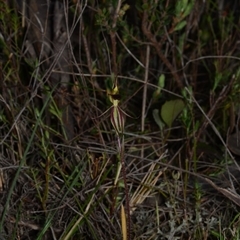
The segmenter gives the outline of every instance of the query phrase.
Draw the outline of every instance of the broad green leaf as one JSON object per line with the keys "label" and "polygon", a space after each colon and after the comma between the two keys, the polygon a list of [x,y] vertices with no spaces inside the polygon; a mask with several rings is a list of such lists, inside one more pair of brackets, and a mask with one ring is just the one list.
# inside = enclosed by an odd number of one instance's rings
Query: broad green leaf
{"label": "broad green leaf", "polygon": [[185,106],[185,103],[180,99],[175,99],[177,100],[166,101],[168,102],[164,103],[161,109],[161,116],[163,120],[166,124],[170,128],[173,122],[180,113],[181,113]]}

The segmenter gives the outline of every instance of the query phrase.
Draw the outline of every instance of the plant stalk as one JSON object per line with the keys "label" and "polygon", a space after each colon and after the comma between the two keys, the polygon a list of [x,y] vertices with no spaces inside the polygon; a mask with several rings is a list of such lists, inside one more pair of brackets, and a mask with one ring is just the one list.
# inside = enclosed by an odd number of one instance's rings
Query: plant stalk
{"label": "plant stalk", "polygon": [[120,137],[119,133],[117,136],[118,140],[118,145],[120,156],[121,166],[122,164],[121,172],[124,182],[125,192],[124,190],[125,196],[125,205],[127,220],[127,240],[130,240],[131,238],[131,226],[130,211],[130,207],[129,202],[130,204],[129,198],[129,194],[127,182],[126,171],[124,156],[124,135],[121,135]]}

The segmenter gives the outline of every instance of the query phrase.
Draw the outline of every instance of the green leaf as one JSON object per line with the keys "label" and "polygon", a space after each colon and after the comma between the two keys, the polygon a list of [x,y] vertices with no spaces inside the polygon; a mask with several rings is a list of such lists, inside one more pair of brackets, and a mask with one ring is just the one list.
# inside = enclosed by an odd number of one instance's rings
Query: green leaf
{"label": "green leaf", "polygon": [[[211,91],[215,92],[216,88],[219,87],[220,82],[224,79],[224,77],[222,73],[221,72],[217,72],[214,79],[214,83],[213,90]],[[216,64],[215,62],[216,70],[218,66],[217,67],[217,62]]]}
{"label": "green leaf", "polygon": [[180,30],[184,27],[186,26],[187,22],[184,20],[180,22],[175,26],[174,31],[176,31]]}
{"label": "green leaf", "polygon": [[187,8],[187,12],[188,12],[191,5],[192,5],[193,1],[192,0],[189,4],[188,0],[178,0],[175,7],[176,16],[178,17],[182,16],[182,13],[186,11]]}
{"label": "green leaf", "polygon": [[154,109],[152,113],[153,115],[153,117],[158,126],[159,126],[160,130],[162,130],[165,125],[165,124],[160,118],[159,114],[159,110],[158,109]]}
{"label": "green leaf", "polygon": [[182,12],[183,8],[182,3],[180,0],[178,1],[177,2],[175,6],[175,12],[176,16],[180,16]]}
{"label": "green leaf", "polygon": [[154,91],[153,96],[153,101],[156,101],[160,98],[161,94],[161,90],[164,88],[165,84],[165,75],[163,74],[161,74],[158,81],[158,88]]}
{"label": "green leaf", "polygon": [[165,84],[165,75],[163,74],[161,74],[159,78],[158,85],[161,89],[164,88]]}
{"label": "green leaf", "polygon": [[184,109],[185,105],[184,101],[180,99],[178,99],[174,100],[168,101],[164,104],[163,105],[161,109],[161,116],[163,120],[166,124],[170,128],[173,122],[176,118],[182,111]]}
{"label": "green leaf", "polygon": [[184,18],[190,14],[192,10],[194,5],[194,1],[192,1],[189,3],[188,4],[185,9],[182,17]]}
{"label": "green leaf", "polygon": [[143,10],[147,10],[149,8],[149,4],[148,3],[144,3],[142,6],[142,7]]}

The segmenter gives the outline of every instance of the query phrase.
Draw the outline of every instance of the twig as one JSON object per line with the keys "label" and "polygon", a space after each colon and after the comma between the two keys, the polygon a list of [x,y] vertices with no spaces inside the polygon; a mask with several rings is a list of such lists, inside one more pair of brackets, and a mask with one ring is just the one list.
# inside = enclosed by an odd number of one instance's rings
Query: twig
{"label": "twig", "polygon": [[122,40],[118,34],[117,32],[116,35],[116,36],[119,41],[130,56],[142,67],[145,68],[144,64],[138,59],[137,59],[136,55],[135,57],[134,55]]}
{"label": "twig", "polygon": [[218,107],[225,99],[229,91],[230,90],[235,79],[235,76],[233,76],[229,84],[223,88],[217,99],[212,107],[207,114],[207,117],[202,125],[202,126],[199,130],[196,138],[197,140],[198,141],[200,137],[210,122],[208,121],[211,120],[215,113]]}
{"label": "twig", "polygon": [[149,64],[150,50],[150,46],[148,45],[146,49],[146,60],[145,73],[144,82],[143,95],[142,108],[141,125],[141,129],[142,133],[144,130],[145,120],[145,116],[146,112],[145,114],[146,105],[147,91],[147,87],[149,72]]}
{"label": "twig", "polygon": [[[143,95],[142,106],[141,123],[141,132],[144,132],[145,128],[145,124],[146,106],[147,90],[148,84],[147,86],[148,81],[149,71],[149,63],[150,51],[150,47],[151,46],[147,45],[146,52],[146,60],[145,73],[144,82]],[[142,146],[141,151],[141,156],[143,159],[144,155],[144,146]]]}
{"label": "twig", "polygon": [[116,31],[117,21],[122,2],[121,0],[118,0],[118,4],[116,9],[114,13],[113,20],[112,28],[110,32],[110,35],[112,47],[112,69],[115,76],[117,76],[117,70],[118,72],[117,65],[117,59],[116,42]]}
{"label": "twig", "polygon": [[[144,10],[143,14],[142,23],[142,30],[144,34],[151,43],[152,43],[156,50],[158,55],[162,61],[168,68],[176,81],[179,88],[182,89],[184,87],[182,82],[179,77],[179,76],[174,68],[167,58],[164,55],[161,51],[161,47],[163,42],[166,40],[166,36],[163,37],[160,43],[158,43],[155,37],[151,32],[147,26],[148,20],[148,15],[147,10]],[[171,28],[168,33],[170,33],[173,31],[172,28]],[[144,0],[144,3],[148,4],[147,0]]]}

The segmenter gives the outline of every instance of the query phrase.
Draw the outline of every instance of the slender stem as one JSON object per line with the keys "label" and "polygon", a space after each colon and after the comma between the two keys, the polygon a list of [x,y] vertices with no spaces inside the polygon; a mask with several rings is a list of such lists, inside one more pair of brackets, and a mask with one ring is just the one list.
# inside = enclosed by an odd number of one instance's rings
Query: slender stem
{"label": "slender stem", "polygon": [[[149,67],[150,51],[150,47],[151,46],[147,45],[146,52],[146,60],[145,73],[144,82],[143,95],[142,106],[141,123],[141,129],[142,133],[143,133],[145,129],[145,125],[146,109],[147,96],[147,92],[148,84],[147,86],[149,74]],[[142,146],[141,151],[141,158],[144,158],[144,146]]]}
{"label": "slender stem", "polygon": [[150,51],[150,47],[151,46],[147,45],[146,52],[146,60],[145,73],[144,82],[143,95],[142,106],[141,123],[141,131],[144,132],[145,128],[146,108],[147,94],[147,90],[148,84],[147,86],[149,74],[149,65]]}
{"label": "slender stem", "polygon": [[[127,220],[127,239],[130,240],[131,238],[131,221],[130,217],[129,194],[126,175],[126,170],[124,156],[124,135],[121,135],[120,137],[119,133],[117,136],[118,140],[119,154],[120,152],[120,159],[122,167],[121,170],[124,182],[125,190],[125,205]],[[122,143],[121,141],[122,139]]]}
{"label": "slender stem", "polygon": [[116,38],[116,29],[118,17],[122,2],[121,0],[118,0],[117,8],[116,9],[113,17],[113,21],[112,28],[110,32],[110,35],[112,47],[112,69],[115,76],[117,76],[118,69],[117,66],[117,54],[116,43],[117,45]]}

